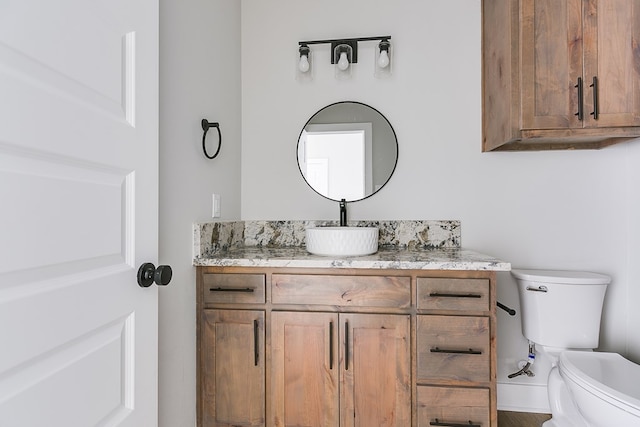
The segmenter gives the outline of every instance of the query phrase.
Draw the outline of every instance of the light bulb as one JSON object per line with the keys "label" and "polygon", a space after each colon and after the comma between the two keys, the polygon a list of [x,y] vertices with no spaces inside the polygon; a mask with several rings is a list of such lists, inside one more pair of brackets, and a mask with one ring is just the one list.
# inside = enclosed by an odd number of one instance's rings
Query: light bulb
{"label": "light bulb", "polygon": [[301,55],[300,58],[298,66],[300,71],[303,73],[309,72],[310,66],[307,55]]}
{"label": "light bulb", "polygon": [[390,61],[387,50],[381,50],[380,53],[378,60],[378,66],[381,68],[385,68],[389,65]]}
{"label": "light bulb", "polygon": [[349,60],[348,60],[346,52],[341,52],[340,57],[338,63],[338,68],[342,71],[344,71],[348,69],[349,65]]}

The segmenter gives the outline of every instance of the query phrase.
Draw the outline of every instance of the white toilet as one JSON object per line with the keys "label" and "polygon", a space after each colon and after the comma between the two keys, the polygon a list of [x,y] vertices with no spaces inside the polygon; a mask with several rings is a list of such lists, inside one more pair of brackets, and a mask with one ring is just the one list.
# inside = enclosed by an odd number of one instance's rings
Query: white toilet
{"label": "white toilet", "polygon": [[601,315],[606,288],[610,281],[609,276],[586,272],[514,269],[510,272],[517,280],[521,307],[523,335],[552,358],[553,365],[548,382],[548,395],[553,419],[544,423],[543,427],[640,427],[640,367],[615,353],[591,352],[598,346]]}

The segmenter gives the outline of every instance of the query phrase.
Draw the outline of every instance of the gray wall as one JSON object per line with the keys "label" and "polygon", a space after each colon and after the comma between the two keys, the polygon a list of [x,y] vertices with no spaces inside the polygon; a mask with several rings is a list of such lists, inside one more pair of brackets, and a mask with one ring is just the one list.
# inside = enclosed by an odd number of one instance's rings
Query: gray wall
{"label": "gray wall", "polygon": [[[159,262],[172,265],[174,275],[171,284],[159,291],[159,426],[164,427],[193,427],[195,423],[195,363],[196,357],[195,270],[191,265],[193,246],[191,228],[193,222],[211,220],[212,193],[221,194],[221,219],[240,219],[240,148],[241,144],[240,111],[240,3],[235,0],[160,0],[160,243]],[[215,160],[206,160],[201,149],[202,130],[199,123],[202,118],[220,122],[223,135],[223,147]],[[210,153],[214,152],[215,130],[211,129],[208,135]]]}

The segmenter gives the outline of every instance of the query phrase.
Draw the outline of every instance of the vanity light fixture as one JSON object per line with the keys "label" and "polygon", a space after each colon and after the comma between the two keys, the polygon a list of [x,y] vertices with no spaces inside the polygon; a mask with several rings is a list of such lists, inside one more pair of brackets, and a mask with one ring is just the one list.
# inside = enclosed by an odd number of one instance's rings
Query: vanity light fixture
{"label": "vanity light fixture", "polygon": [[331,44],[331,64],[335,64],[335,74],[338,79],[350,78],[353,65],[358,62],[358,42],[367,41],[378,41],[379,43],[376,48],[375,63],[375,70],[374,75],[377,77],[384,77],[391,74],[391,36],[377,36],[371,37],[303,41],[299,42],[297,69],[297,73],[298,79],[310,79],[312,68],[310,45],[319,44]]}
{"label": "vanity light fixture", "polygon": [[336,78],[341,79],[347,79],[351,77],[351,73],[352,69],[351,65],[354,61],[354,50],[351,45],[346,43],[336,45],[333,49],[333,58],[332,63],[335,64],[335,74]]}
{"label": "vanity light fixture", "polygon": [[391,75],[391,44],[388,39],[381,40],[376,49],[376,56],[374,74],[377,77],[386,77]]}
{"label": "vanity light fixture", "polygon": [[299,80],[312,80],[313,76],[312,62],[311,55],[311,51],[309,47],[305,44],[301,44],[298,49],[299,57],[298,55],[296,78]]}

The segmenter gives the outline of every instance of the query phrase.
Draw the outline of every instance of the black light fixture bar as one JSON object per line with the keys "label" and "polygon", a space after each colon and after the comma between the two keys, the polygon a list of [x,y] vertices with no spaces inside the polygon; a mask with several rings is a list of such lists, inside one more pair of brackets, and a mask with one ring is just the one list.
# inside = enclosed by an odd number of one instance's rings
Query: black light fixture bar
{"label": "black light fixture bar", "polygon": [[349,38],[337,39],[318,40],[310,41],[303,41],[299,42],[299,45],[326,44],[330,43],[349,42],[367,41],[386,40],[390,40],[392,36],[377,36],[375,37]]}
{"label": "black light fixture bar", "polygon": [[333,52],[336,46],[343,44],[349,45],[352,49],[352,54],[351,63],[357,63],[357,43],[361,41],[387,41],[391,39],[391,36],[375,36],[373,37],[364,37],[354,38],[334,39],[318,40],[304,41],[300,41],[298,46],[305,46],[317,44],[331,44],[331,63],[334,64],[335,63],[335,59],[333,55]]}

